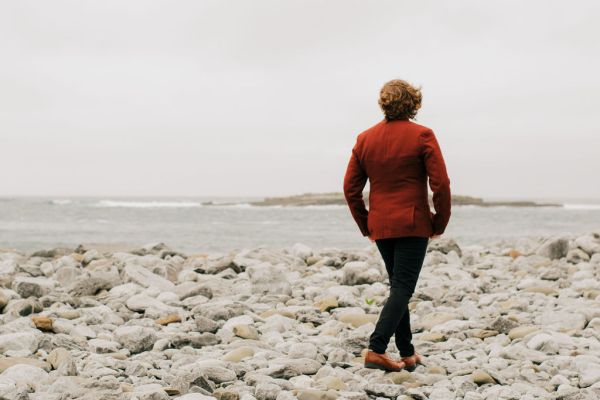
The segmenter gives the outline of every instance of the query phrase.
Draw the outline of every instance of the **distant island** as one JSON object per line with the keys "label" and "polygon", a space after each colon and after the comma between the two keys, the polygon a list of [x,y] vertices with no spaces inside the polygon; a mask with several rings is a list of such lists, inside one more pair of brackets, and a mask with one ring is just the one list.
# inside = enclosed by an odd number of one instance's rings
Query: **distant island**
{"label": "distant island", "polygon": [[[306,193],[297,195],[276,197],[267,197],[260,201],[249,202],[249,204],[255,206],[301,206],[324,205],[345,205],[346,201],[342,192],[329,192],[325,193]],[[563,205],[559,203],[540,203],[532,201],[485,201],[481,198],[462,195],[452,195],[451,202],[454,205],[473,205],[485,207],[496,206],[536,207],[562,207]],[[365,203],[368,204],[368,192],[364,192]],[[218,204],[211,202],[206,202],[202,205],[216,205]],[[429,198],[430,205],[433,207],[432,197],[430,193]],[[228,206],[236,203],[227,203]],[[219,202],[218,205],[226,205]]]}

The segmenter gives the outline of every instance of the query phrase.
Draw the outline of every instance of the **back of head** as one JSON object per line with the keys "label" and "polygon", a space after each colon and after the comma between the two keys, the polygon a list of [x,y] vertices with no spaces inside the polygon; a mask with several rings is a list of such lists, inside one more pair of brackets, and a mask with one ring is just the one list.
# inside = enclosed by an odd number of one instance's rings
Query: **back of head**
{"label": "back of head", "polygon": [[416,88],[404,80],[397,79],[386,82],[380,91],[379,104],[385,116],[386,120],[404,120],[413,119],[421,106],[422,99],[421,88]]}

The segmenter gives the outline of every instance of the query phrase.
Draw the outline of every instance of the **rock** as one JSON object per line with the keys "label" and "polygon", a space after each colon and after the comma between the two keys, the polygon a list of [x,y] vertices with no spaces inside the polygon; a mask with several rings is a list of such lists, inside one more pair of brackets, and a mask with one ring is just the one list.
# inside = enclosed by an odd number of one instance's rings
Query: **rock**
{"label": "rock", "polygon": [[433,312],[423,316],[418,322],[418,324],[422,329],[427,330],[431,330],[435,326],[440,325],[447,322],[451,320],[460,319],[460,316],[458,314],[446,312]]}
{"label": "rock", "polygon": [[585,326],[586,322],[585,316],[576,312],[558,310],[545,313],[536,316],[536,323],[544,326],[550,328],[560,331],[581,330]]}
{"label": "rock", "polygon": [[205,317],[200,315],[198,315],[194,318],[198,332],[202,333],[205,332],[209,332],[213,333],[216,332],[219,327],[219,324],[211,319]]}
{"label": "rock", "polygon": [[172,314],[176,314],[180,311],[178,308],[166,305],[158,300],[149,296],[145,294],[139,294],[131,296],[126,302],[126,305],[130,310],[135,311],[141,311],[152,310],[159,314],[164,314],[164,316]]}
{"label": "rock", "polygon": [[[205,395],[200,393],[189,393],[184,395],[176,397],[175,399],[178,400],[217,400],[217,398],[212,396]],[[226,399],[224,400],[228,400],[230,399]]]}
{"label": "rock", "polygon": [[574,240],[576,245],[590,256],[596,253],[600,253],[600,234],[593,234],[591,235],[587,235],[578,237]]}
{"label": "rock", "polygon": [[559,259],[566,256],[569,249],[569,241],[567,238],[559,237],[552,237],[543,242],[541,246],[537,249],[536,254],[552,259]]}
{"label": "rock", "polygon": [[429,242],[427,250],[429,252],[434,251],[438,251],[442,253],[447,254],[451,251],[455,251],[458,256],[462,258],[462,252],[460,248],[454,239],[450,238],[441,237],[437,239]]}
{"label": "rock", "polygon": [[400,385],[389,384],[379,383],[368,383],[366,387],[365,386],[365,391],[367,394],[389,398],[393,398],[394,399],[403,393],[403,387]]}
{"label": "rock", "polygon": [[313,252],[311,248],[301,243],[295,243],[292,247],[292,253],[296,256],[304,260],[313,255]]}
{"label": "rock", "polygon": [[557,289],[551,287],[545,286],[531,286],[523,289],[524,292],[537,293],[539,293],[547,295],[557,296],[559,293]]}
{"label": "rock", "polygon": [[377,282],[383,281],[383,278],[379,270],[371,267],[365,262],[361,261],[349,261],[342,267],[343,277],[342,281],[344,285],[352,285],[371,284]]}
{"label": "rock", "polygon": [[72,376],[77,375],[77,370],[76,365],[69,351],[63,348],[54,348],[50,353],[47,358],[47,362],[50,363],[55,370],[60,370],[64,375],[68,375]]}
{"label": "rock", "polygon": [[52,319],[46,316],[32,316],[31,318],[37,328],[42,331],[47,331],[49,332],[53,330],[52,323]]}
{"label": "rock", "polygon": [[257,400],[276,400],[278,395],[281,391],[281,387],[275,384],[269,383],[259,383],[255,389],[255,396]]}
{"label": "rock", "polygon": [[479,369],[477,369],[472,372],[471,376],[474,383],[478,385],[482,385],[488,383],[490,383],[495,384],[496,382],[493,377],[489,375],[486,371]]}
{"label": "rock", "polygon": [[509,330],[508,335],[511,340],[519,339],[524,337],[531,333],[536,332],[540,330],[538,327],[534,326],[529,326],[525,325],[527,326],[518,326]]}
{"label": "rock", "polygon": [[577,264],[581,262],[585,262],[590,261],[590,257],[587,253],[582,250],[578,248],[570,250],[569,250],[566,257],[567,261],[573,264]]}
{"label": "rock", "polygon": [[116,340],[124,347],[128,349],[133,353],[137,353],[148,350],[151,350],[157,339],[157,335],[153,329],[137,326],[119,326],[114,332]]}
{"label": "rock", "polygon": [[446,335],[440,332],[426,332],[419,336],[418,339],[423,341],[436,342],[441,342],[447,340]]}
{"label": "rock", "polygon": [[42,369],[47,372],[51,370],[51,365],[47,362],[37,359],[33,358],[19,357],[0,357],[0,373],[4,371],[10,367],[14,365],[22,364],[26,364],[34,366]]}
{"label": "rock", "polygon": [[269,262],[264,262],[259,264],[249,266],[245,269],[250,278],[253,293],[262,294],[282,294],[291,295],[291,285],[287,278],[287,271],[285,267],[281,265],[273,265]]}
{"label": "rock", "polygon": [[121,346],[118,342],[104,339],[91,339],[88,341],[88,345],[92,352],[99,354],[117,352]]}
{"label": "rock", "polygon": [[322,390],[306,388],[300,389],[294,389],[293,393],[297,398],[299,400],[334,400],[338,399],[338,393],[334,390]]}
{"label": "rock", "polygon": [[259,338],[259,334],[257,330],[253,326],[245,324],[240,324],[233,327],[233,333],[237,336],[245,339],[258,340]]}
{"label": "rock", "polygon": [[20,276],[15,278],[12,284],[12,289],[16,292],[23,298],[27,298],[31,296],[39,298],[51,292],[55,285],[55,281],[47,278],[35,277],[28,277]]}
{"label": "rock", "polygon": [[510,330],[517,327],[518,323],[510,319],[503,317],[498,317],[492,322],[491,326],[491,330],[492,329],[499,332],[504,334],[508,334]]}
{"label": "rock", "polygon": [[2,334],[0,336],[0,353],[5,354],[13,354],[17,353],[21,356],[25,356],[36,352],[40,341],[40,334],[37,334],[31,331],[25,331],[23,332],[18,332]]}
{"label": "rock", "polygon": [[174,291],[175,285],[170,281],[161,276],[158,275],[139,265],[129,264],[124,268],[124,277],[129,281],[134,282],[146,288],[153,287],[165,291]]}
{"label": "rock", "polygon": [[160,325],[167,325],[171,323],[181,322],[182,321],[181,317],[177,314],[170,314],[156,320],[155,322]]}
{"label": "rock", "polygon": [[118,276],[109,277],[111,276],[88,275],[86,274],[77,278],[66,286],[67,291],[73,295],[78,296],[92,296],[103,290],[108,290],[117,284]]}
{"label": "rock", "polygon": [[536,350],[541,351],[547,354],[558,354],[559,347],[557,343],[554,339],[552,335],[545,333],[539,333],[531,337],[527,342],[527,347]]}
{"label": "rock", "polygon": [[376,323],[377,319],[378,319],[378,315],[374,314],[368,314],[356,312],[346,312],[338,315],[337,319],[341,322],[349,324],[355,328],[359,327],[368,323]]}
{"label": "rock", "polygon": [[0,375],[0,382],[9,380],[14,381],[17,387],[24,387],[28,390],[35,391],[48,377],[48,372],[36,366],[28,364],[16,364],[6,369]]}
{"label": "rock", "polygon": [[297,343],[293,344],[288,352],[288,357],[295,359],[304,358],[316,359],[318,354],[318,349],[314,344],[310,343]]}
{"label": "rock", "polygon": [[222,358],[223,361],[239,362],[243,359],[253,356],[255,352],[253,348],[248,346],[241,346],[226,353]]}
{"label": "rock", "polygon": [[170,398],[162,386],[162,385],[154,383],[150,383],[134,387],[133,394],[137,399],[142,400],[169,400]]}
{"label": "rock", "polygon": [[336,308],[339,306],[338,301],[336,296],[328,295],[324,295],[326,296],[319,297],[315,303],[314,302],[314,306],[318,309],[323,312],[326,311]]}

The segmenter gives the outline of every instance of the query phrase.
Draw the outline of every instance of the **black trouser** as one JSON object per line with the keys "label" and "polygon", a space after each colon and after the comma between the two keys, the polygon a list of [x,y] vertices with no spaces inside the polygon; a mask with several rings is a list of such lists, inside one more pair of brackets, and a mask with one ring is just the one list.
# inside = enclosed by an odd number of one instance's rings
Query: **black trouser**
{"label": "black trouser", "polygon": [[379,239],[375,241],[383,259],[388,273],[390,286],[390,294],[381,312],[374,331],[370,337],[369,348],[378,353],[385,353],[391,336],[395,335],[396,345],[402,357],[414,355],[414,348],[412,344],[412,334],[410,324],[410,316],[408,308],[408,303],[415,289],[418,277],[422,267],[429,241],[427,237],[412,237],[403,237]]}

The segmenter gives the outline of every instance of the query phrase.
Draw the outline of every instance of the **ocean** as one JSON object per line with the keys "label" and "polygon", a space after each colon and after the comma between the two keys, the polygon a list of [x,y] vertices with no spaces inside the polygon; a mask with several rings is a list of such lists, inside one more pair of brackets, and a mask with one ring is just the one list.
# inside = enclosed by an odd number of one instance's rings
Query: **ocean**
{"label": "ocean", "polygon": [[[293,207],[271,206],[252,206],[247,203],[261,198],[109,198],[66,198],[0,198],[0,248],[17,250],[26,252],[62,246],[74,247],[80,244],[139,246],[161,242],[176,250],[190,254],[205,252],[227,252],[231,250],[264,246],[280,248],[302,243],[315,248],[332,247],[343,249],[359,248],[370,245],[369,240],[361,235],[346,205]],[[454,238],[460,245],[479,244],[522,236],[548,236],[556,234],[582,234],[600,230],[600,200],[560,201],[564,207],[507,207],[453,206],[452,216],[444,236]],[[558,200],[554,199],[537,199],[541,202]],[[201,205],[212,200],[216,205]],[[234,205],[218,205],[221,203],[238,203]]]}

